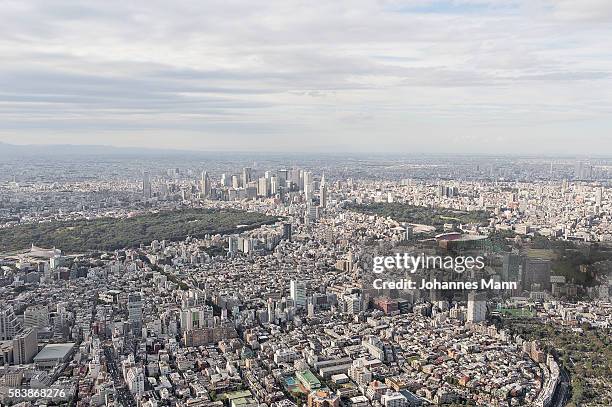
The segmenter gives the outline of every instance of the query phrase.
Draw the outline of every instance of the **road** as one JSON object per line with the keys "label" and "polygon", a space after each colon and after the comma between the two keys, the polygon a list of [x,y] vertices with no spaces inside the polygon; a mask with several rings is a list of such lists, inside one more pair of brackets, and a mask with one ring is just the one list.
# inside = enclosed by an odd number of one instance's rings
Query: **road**
{"label": "road", "polygon": [[136,402],[132,394],[127,387],[120,372],[117,367],[116,359],[112,350],[109,346],[104,346],[104,352],[107,362],[108,371],[112,378],[117,392],[117,400],[125,407],[137,407]]}
{"label": "road", "polygon": [[556,389],[550,405],[553,407],[562,407],[566,405],[569,399],[570,394],[569,390],[570,386],[570,379],[568,374],[564,368],[560,368],[560,381]]}

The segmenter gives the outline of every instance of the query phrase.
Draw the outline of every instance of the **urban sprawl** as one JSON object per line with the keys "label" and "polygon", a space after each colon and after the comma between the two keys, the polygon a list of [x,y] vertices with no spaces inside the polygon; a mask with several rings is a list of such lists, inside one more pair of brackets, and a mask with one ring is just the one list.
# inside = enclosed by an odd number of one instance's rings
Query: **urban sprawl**
{"label": "urban sprawl", "polygon": [[[304,159],[219,157],[154,160],[147,158],[46,158],[35,164],[0,164],[0,234],[7,247],[0,246],[0,405],[67,405],[82,406],[281,407],[395,407],[441,405],[517,406],[612,405],[612,366],[592,364],[590,374],[582,375],[580,355],[596,345],[585,343],[585,349],[563,348],[559,338],[603,338],[601,354],[610,358],[612,259],[605,256],[612,241],[612,165],[604,161],[535,158],[494,160],[475,158],[430,157],[412,160],[320,157]],[[213,209],[222,217],[238,213],[267,215],[256,228],[238,224],[220,233],[156,236],[149,241],[104,250],[87,246],[77,227],[63,232],[70,240],[41,244],[51,237],[36,235],[36,227],[63,222],[112,218],[118,222],[150,214]],[[482,256],[483,266],[456,273],[433,267],[417,270],[385,270],[385,282],[419,282],[418,287],[383,285],[373,267],[376,258],[414,252],[426,256]],[[456,289],[464,281],[486,281],[488,290],[440,290],[432,281],[450,283]],[[30,240],[19,248],[8,245],[26,230]],[[399,214],[398,209],[426,215],[430,220]],[[527,326],[556,333],[531,336]],[[15,393],[15,389],[40,389],[29,393]],[[148,233],[145,223],[135,234]]]}

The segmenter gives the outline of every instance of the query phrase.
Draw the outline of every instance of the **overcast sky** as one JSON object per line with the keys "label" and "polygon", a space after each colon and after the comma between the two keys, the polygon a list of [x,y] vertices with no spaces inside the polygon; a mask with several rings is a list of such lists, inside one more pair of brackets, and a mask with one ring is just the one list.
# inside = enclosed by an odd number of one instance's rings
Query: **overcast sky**
{"label": "overcast sky", "polygon": [[0,10],[0,141],[19,144],[38,143],[100,144],[206,150],[467,152],[612,153],[612,0],[509,0],[267,1],[125,1],[3,1]]}

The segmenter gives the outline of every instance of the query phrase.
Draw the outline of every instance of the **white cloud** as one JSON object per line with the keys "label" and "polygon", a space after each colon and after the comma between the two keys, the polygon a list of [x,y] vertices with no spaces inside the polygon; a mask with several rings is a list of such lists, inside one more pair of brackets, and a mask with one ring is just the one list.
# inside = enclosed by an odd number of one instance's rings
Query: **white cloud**
{"label": "white cloud", "polygon": [[550,5],[553,9],[554,16],[564,20],[582,20],[586,21],[608,23],[612,21],[612,3],[608,0],[551,0]]}
{"label": "white cloud", "polygon": [[5,1],[0,11],[0,56],[0,140],[9,141],[115,142],[130,145],[154,142],[164,146],[204,148],[212,144],[229,148],[248,145],[262,150],[313,143],[336,145],[340,144],[412,146],[430,150],[461,135],[466,150],[493,147],[473,140],[495,139],[532,141],[541,138],[540,149],[544,151],[551,136],[563,138],[558,145],[577,146],[574,131],[587,128],[595,142],[610,131],[612,57],[607,50],[612,27],[601,23],[612,16],[610,2],[597,0],[517,1],[477,0],[348,1],[344,2],[161,1],[131,2],[109,0],[89,2]]}

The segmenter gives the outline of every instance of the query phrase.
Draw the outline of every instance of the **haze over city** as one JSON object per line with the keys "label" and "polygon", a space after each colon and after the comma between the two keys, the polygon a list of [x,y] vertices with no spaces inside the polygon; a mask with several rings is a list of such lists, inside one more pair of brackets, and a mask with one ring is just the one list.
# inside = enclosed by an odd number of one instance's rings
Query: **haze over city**
{"label": "haze over city", "polygon": [[404,1],[358,1],[311,4],[300,2],[139,2],[7,1],[2,6],[0,86],[0,141],[18,144],[95,144],[204,150],[291,151],[514,153],[588,153],[611,151],[612,62],[608,42],[611,35],[612,3],[602,0],[576,1],[412,0]]}

